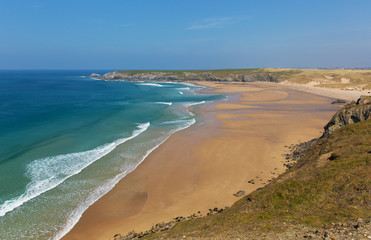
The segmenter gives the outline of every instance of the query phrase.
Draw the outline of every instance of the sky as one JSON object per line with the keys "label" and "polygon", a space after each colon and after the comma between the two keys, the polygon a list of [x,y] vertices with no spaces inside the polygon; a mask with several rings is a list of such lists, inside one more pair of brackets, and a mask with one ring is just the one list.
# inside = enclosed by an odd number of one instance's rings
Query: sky
{"label": "sky", "polygon": [[223,0],[107,0],[103,1],[87,0],[0,0],[0,69],[115,69],[119,70],[142,69],[215,69],[268,67],[301,68],[371,68],[371,0],[350,1],[346,0]]}

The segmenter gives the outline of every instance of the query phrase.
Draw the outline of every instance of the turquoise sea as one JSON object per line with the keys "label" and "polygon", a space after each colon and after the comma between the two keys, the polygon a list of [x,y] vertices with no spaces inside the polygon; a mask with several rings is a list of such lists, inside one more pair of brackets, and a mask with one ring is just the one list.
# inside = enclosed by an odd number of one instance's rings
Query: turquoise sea
{"label": "turquoise sea", "polygon": [[222,98],[220,95],[205,95],[196,93],[199,87],[190,84],[163,82],[140,82],[106,81],[83,77],[93,72],[103,74],[108,71],[0,71],[0,239],[59,239],[71,229],[88,207],[111,189],[114,185],[143,161],[146,156],[175,132],[187,128],[196,122],[197,118],[187,107]]}

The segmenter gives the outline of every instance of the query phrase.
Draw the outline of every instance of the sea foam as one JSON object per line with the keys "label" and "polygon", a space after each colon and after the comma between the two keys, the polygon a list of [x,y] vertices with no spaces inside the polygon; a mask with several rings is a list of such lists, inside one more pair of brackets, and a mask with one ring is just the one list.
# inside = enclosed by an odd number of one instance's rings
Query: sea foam
{"label": "sea foam", "polygon": [[185,87],[181,88],[177,88],[177,90],[190,90],[190,88],[188,87]]}
{"label": "sea foam", "polygon": [[200,102],[186,103],[185,105],[187,108],[191,106],[203,104],[207,101],[200,101]]}
{"label": "sea foam", "polygon": [[183,85],[185,85],[197,88],[206,88],[206,87],[198,85],[192,84],[193,83],[182,82]]}
{"label": "sea foam", "polygon": [[163,85],[155,83],[139,83],[136,85],[144,86],[148,86],[159,87],[163,87]]}
{"label": "sea foam", "polygon": [[134,138],[145,131],[150,126],[150,122],[138,125],[138,130],[134,130],[130,137],[119,139],[111,143],[100,146],[94,149],[82,152],[72,153],[60,155],[34,160],[28,165],[26,175],[32,180],[27,186],[25,192],[19,196],[4,202],[0,207],[0,217],[22,205],[26,202],[56,187],[62,183],[67,179],[79,173],[94,162],[111,152],[119,145]]}
{"label": "sea foam", "polygon": [[82,203],[79,207],[72,212],[69,217],[63,228],[58,232],[50,239],[54,240],[58,240],[65,236],[76,224],[79,220],[84,212],[93,204],[112,189],[117,183],[129,173],[136,169],[149,155],[152,152],[156,149],[163,143],[173,134],[176,132],[187,128],[194,124],[197,121],[193,118],[181,122],[185,123],[177,128],[171,131],[168,136],[163,139],[154,147],[148,150],[145,155],[141,158],[139,162],[130,169],[124,171],[108,181],[103,185],[95,189],[86,200],[86,201]]}
{"label": "sea foam", "polygon": [[172,104],[172,102],[155,102],[158,104],[162,104],[171,106]]}
{"label": "sea foam", "polygon": [[191,106],[203,104],[206,102],[204,101],[199,101],[201,102],[186,103],[183,105],[185,106],[187,111],[188,111],[191,116],[195,116],[195,114],[189,111],[189,107]]}

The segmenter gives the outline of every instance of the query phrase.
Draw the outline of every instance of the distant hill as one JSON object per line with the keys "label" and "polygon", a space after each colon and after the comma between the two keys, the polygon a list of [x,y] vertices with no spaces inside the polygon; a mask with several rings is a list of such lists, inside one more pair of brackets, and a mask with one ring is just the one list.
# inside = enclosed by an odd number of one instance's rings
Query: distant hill
{"label": "distant hill", "polygon": [[109,80],[123,80],[134,81],[138,80],[145,81],[194,81],[198,80],[207,81],[247,82],[257,81],[276,82],[298,83],[321,87],[359,89],[371,89],[371,70],[367,69],[286,69],[264,68],[260,68],[256,69],[236,69],[214,70],[180,70],[176,71],[154,70],[137,70],[119,71],[108,73],[102,76],[102,79]]}

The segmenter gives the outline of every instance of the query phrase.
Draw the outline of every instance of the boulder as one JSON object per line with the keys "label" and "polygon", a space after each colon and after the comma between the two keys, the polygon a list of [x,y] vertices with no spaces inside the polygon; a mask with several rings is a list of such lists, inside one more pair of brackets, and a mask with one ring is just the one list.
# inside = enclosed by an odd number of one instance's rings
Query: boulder
{"label": "boulder", "polygon": [[238,193],[232,194],[236,197],[240,197],[245,196],[245,191],[241,190],[237,192]]}

